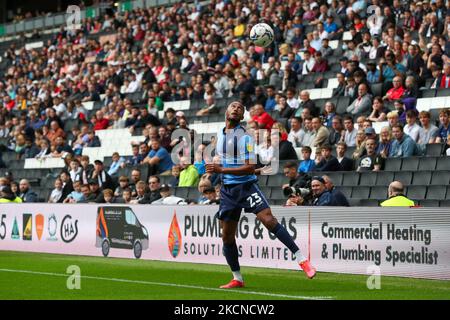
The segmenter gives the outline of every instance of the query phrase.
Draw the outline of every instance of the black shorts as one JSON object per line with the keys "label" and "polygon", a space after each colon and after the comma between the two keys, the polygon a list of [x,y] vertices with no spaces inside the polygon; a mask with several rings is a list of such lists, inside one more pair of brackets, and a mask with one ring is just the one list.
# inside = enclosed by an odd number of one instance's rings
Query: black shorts
{"label": "black shorts", "polygon": [[267,201],[265,196],[259,187],[256,179],[255,181],[251,181],[240,184],[222,185],[220,193],[220,203],[218,215],[218,219],[226,221],[230,220],[239,221],[242,209],[246,212],[250,212],[256,214],[269,207],[268,201]]}

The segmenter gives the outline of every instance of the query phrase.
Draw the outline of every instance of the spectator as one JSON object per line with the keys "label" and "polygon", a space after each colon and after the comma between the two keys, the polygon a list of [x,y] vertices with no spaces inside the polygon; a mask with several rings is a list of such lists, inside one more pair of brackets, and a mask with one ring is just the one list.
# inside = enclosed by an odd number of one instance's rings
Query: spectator
{"label": "spectator", "polygon": [[174,165],[171,170],[172,177],[168,184],[171,187],[178,187],[179,182],[180,174],[181,169],[179,165]]}
{"label": "spectator", "polygon": [[311,185],[312,192],[313,198],[313,206],[334,206],[335,204],[335,200],[330,191],[327,190],[324,179],[321,177],[316,176],[312,178]]}
{"label": "spectator", "polygon": [[406,124],[404,128],[404,133],[411,137],[413,141],[417,143],[419,138],[419,135],[421,128],[416,122],[417,118],[417,114],[415,110],[408,110],[406,113]]}
{"label": "spectator", "polygon": [[143,163],[149,164],[149,173],[153,175],[158,173],[164,175],[168,175],[173,165],[170,155],[165,148],[161,147],[159,140],[155,138],[151,140],[150,145],[151,143],[151,150],[148,155],[143,161]]}
{"label": "spectator", "polygon": [[338,72],[336,76],[338,83],[337,87],[334,90],[333,88],[333,93],[332,98],[334,98],[344,96],[346,87],[347,85],[344,74],[340,72]]}
{"label": "spectator", "polygon": [[259,128],[262,129],[271,129],[275,121],[272,118],[264,109],[262,105],[258,104],[253,107],[254,117],[253,115],[252,120],[258,123]]}
{"label": "spectator", "polygon": [[358,94],[357,98],[353,101],[347,109],[347,112],[352,114],[354,116],[365,115],[369,115],[371,106],[372,106],[372,97],[368,92],[368,86],[363,83],[358,86]]}
{"label": "spectator", "polygon": [[216,192],[214,188],[212,187],[210,188],[208,188],[204,189],[203,194],[203,195],[207,200],[203,202],[203,204],[208,205],[215,204],[219,204],[220,202],[221,201],[217,198],[216,197]]}
{"label": "spectator", "polygon": [[73,182],[82,180],[82,175],[83,169],[80,164],[80,162],[76,159],[75,158],[70,161],[70,169],[69,171],[70,177]]}
{"label": "spectator", "polygon": [[127,176],[120,176],[119,179],[119,185],[115,190],[113,194],[116,197],[121,197],[125,189],[129,189],[129,180]]}
{"label": "spectator", "polygon": [[291,108],[287,102],[285,97],[281,95],[278,100],[278,103],[275,108],[279,113],[279,117],[288,119],[294,114],[295,110],[296,109]]}
{"label": "spectator", "polygon": [[296,193],[293,193],[289,195],[287,200],[285,206],[301,206],[305,204],[305,200],[304,199],[301,195]]}
{"label": "spectator", "polygon": [[290,119],[291,129],[288,135],[288,141],[290,141],[294,147],[301,147],[305,133],[301,126],[302,126],[302,119],[299,117],[294,117]]}
{"label": "spectator", "polygon": [[79,181],[75,181],[73,184],[73,188],[74,190],[64,199],[63,203],[77,203],[85,201],[84,195],[81,191],[81,182]]}
{"label": "spectator", "polygon": [[57,178],[54,183],[54,189],[52,190],[48,200],[48,203],[58,203],[58,202],[62,196],[63,188],[63,183],[61,179],[59,178]]}
{"label": "spectator", "polygon": [[133,200],[130,201],[130,203],[135,204],[149,204],[150,202],[150,197],[149,193],[146,192],[146,187],[147,187],[144,181],[138,181],[136,184],[136,195]]}
{"label": "spectator", "polygon": [[381,155],[376,153],[376,141],[373,139],[367,139],[365,146],[366,148],[366,155],[362,156],[358,161],[358,165],[357,170],[358,172],[367,171],[379,171],[383,169],[384,165],[384,159]]}
{"label": "spectator", "polygon": [[353,169],[354,163],[352,159],[346,157],[345,154],[347,150],[347,146],[344,142],[339,142],[336,146],[336,157],[341,166],[341,170],[346,171],[352,171]]}
{"label": "spectator", "polygon": [[120,198],[115,197],[114,194],[113,190],[109,189],[104,189],[102,192],[103,197],[104,201],[104,203],[123,203],[122,199]]}
{"label": "spectator", "polygon": [[160,189],[161,185],[160,182],[160,178],[157,176],[150,176],[149,179],[149,185],[150,193],[149,191],[150,199],[149,198],[150,203],[152,203],[157,200],[161,198]]}
{"label": "spectator", "polygon": [[275,90],[274,86],[270,86],[270,85],[266,87],[267,94],[267,98],[265,103],[264,108],[267,111],[271,111],[275,109],[276,103],[275,94]]}
{"label": "spectator", "polygon": [[286,140],[281,140],[281,133],[273,130],[270,136],[271,143],[272,147],[273,145],[275,158],[278,156],[278,160],[288,160],[297,159],[297,155],[295,150],[292,145],[292,143]]}
{"label": "spectator", "polygon": [[122,168],[126,166],[136,166],[140,164],[144,158],[144,156],[143,155],[139,153],[139,145],[133,144],[132,147],[132,155],[128,157],[127,158],[124,163],[120,164]]}
{"label": "spectator", "polygon": [[21,179],[19,185],[20,194],[19,196],[22,200],[22,202],[31,203],[35,202],[39,202],[38,197],[36,193],[30,189],[30,184],[28,180],[26,179]]}
{"label": "spectator", "polygon": [[124,158],[120,156],[118,152],[114,152],[112,156],[112,162],[107,174],[114,178],[115,177],[117,177],[119,169],[125,161],[125,159]]}
{"label": "spectator", "polygon": [[328,100],[325,104],[325,106],[323,116],[324,125],[328,128],[332,128],[332,121],[333,119],[336,115],[336,108],[335,104],[329,101]]}
{"label": "spectator", "polygon": [[389,126],[392,129],[395,125],[399,124],[399,113],[396,111],[392,111],[387,114],[387,118]]}
{"label": "spectator", "polygon": [[131,190],[129,189],[124,189],[122,195],[122,203],[129,204],[130,204],[131,199],[132,201]]}
{"label": "spectator", "polygon": [[320,119],[316,117],[312,119],[312,125],[314,137],[314,139],[312,143],[312,147],[321,147],[325,145],[327,143],[329,135],[329,131],[326,127],[322,125],[322,123]]}
{"label": "spectator", "polygon": [[438,129],[438,135],[436,139],[436,143],[446,143],[448,137],[450,133],[450,110],[448,109],[441,109],[439,113],[439,117],[440,125]]}
{"label": "spectator", "polygon": [[372,108],[372,112],[367,119],[373,122],[382,122],[386,121],[387,113],[389,112],[387,108],[384,107],[384,103],[382,98],[380,97],[375,97],[373,100]]}
{"label": "spectator", "polygon": [[310,184],[310,176],[306,173],[297,170],[297,162],[295,161],[288,161],[283,167],[283,172],[284,174],[289,180],[288,184],[281,185],[283,190],[287,187],[304,188],[308,188]]}
{"label": "spectator", "polygon": [[398,100],[403,97],[404,93],[405,93],[405,89],[402,84],[402,78],[399,76],[397,76],[393,78],[393,87],[387,91],[386,95],[383,98],[383,100],[393,101]]}
{"label": "spectator", "polygon": [[198,116],[203,116],[217,113],[219,112],[219,108],[216,106],[214,97],[212,96],[207,96],[205,100],[206,104],[206,106],[199,110],[196,114]]}
{"label": "spectator", "polygon": [[331,193],[332,197],[335,201],[335,206],[339,206],[350,207],[350,205],[345,195],[339,190],[334,186],[333,182],[329,176],[325,175],[321,177],[324,180],[326,189]]}
{"label": "spectator", "polygon": [[103,190],[104,189],[113,189],[114,187],[112,179],[110,175],[104,170],[104,166],[103,162],[99,160],[95,160],[94,163],[94,169],[91,178],[97,180],[100,188]]}
{"label": "spectator", "polygon": [[65,133],[63,129],[60,127],[58,122],[56,121],[52,121],[51,123],[51,127],[46,137],[49,140],[50,144],[55,144],[56,142],[57,137],[65,137]]}
{"label": "spectator", "polygon": [[297,117],[301,115],[304,109],[309,109],[310,114],[313,118],[319,116],[320,110],[315,105],[314,101],[311,100],[309,92],[306,90],[304,90],[300,92],[300,102],[298,107],[295,113],[296,118]]}
{"label": "spectator", "polygon": [[[352,158],[357,161],[365,152],[365,148],[366,134],[365,129],[362,128],[357,130],[356,142],[355,149],[352,155]],[[368,134],[372,134],[371,130],[375,131],[374,130],[373,128],[368,128]]]}
{"label": "spectator", "polygon": [[95,115],[92,119],[91,121],[94,125],[94,131],[100,130],[104,130],[108,128],[109,124],[109,120],[105,118],[104,117],[104,113],[101,111],[97,111]]}
{"label": "spectator", "polygon": [[394,139],[389,155],[389,157],[402,157],[402,158],[411,156],[418,155],[418,149],[416,144],[412,138],[411,138],[403,132],[403,127],[400,125],[396,125],[392,128],[392,132]]}
{"label": "spectator", "polygon": [[168,185],[164,184],[160,188],[161,198],[157,200],[152,204],[173,205],[186,205],[187,203],[185,199],[171,195],[170,187]]}
{"label": "spectator", "polygon": [[141,172],[138,168],[134,168],[131,172],[131,181],[129,186],[132,192],[132,196],[135,197],[136,195],[136,186],[137,182],[141,181]]}
{"label": "spectator", "polygon": [[390,127],[385,126],[387,127],[383,127],[380,131],[380,140],[376,149],[376,154],[380,155],[385,159],[389,156],[392,145],[392,135]]}
{"label": "spectator", "polygon": [[0,203],[21,203],[23,202],[21,198],[15,195],[9,186],[5,186],[1,189],[0,190]]}
{"label": "spectator", "polygon": [[345,129],[344,133],[341,138],[341,142],[343,142],[349,147],[355,147],[356,145],[356,139],[357,131],[354,127],[354,125],[353,120],[351,116],[345,116],[344,119],[344,125]]}
{"label": "spectator", "polygon": [[301,150],[303,160],[301,161],[299,166],[298,168],[298,172],[306,173],[314,171],[316,169],[314,160],[311,159],[312,149],[308,146],[303,146]]}
{"label": "spectator", "polygon": [[419,132],[418,146],[421,148],[423,154],[424,153],[426,145],[430,143],[431,144],[436,143],[437,138],[438,134],[438,128],[434,125],[430,123],[431,114],[427,111],[421,111],[419,114],[419,118],[421,125]]}
{"label": "spectator", "polygon": [[331,127],[329,130],[330,133],[328,139],[327,144],[332,146],[336,144],[340,141],[342,136],[344,132],[344,129],[342,121],[342,117],[338,115],[337,115],[335,116],[334,116],[331,123]]}
{"label": "spectator", "polygon": [[399,206],[402,207],[411,207],[415,206],[415,203],[409,199],[404,195],[404,187],[402,183],[398,181],[394,181],[389,185],[388,192],[388,200],[385,201],[380,204],[380,206],[385,207]]}
{"label": "spectator", "polygon": [[321,152],[321,156],[315,159],[315,164],[317,172],[318,171],[341,171],[341,166],[339,162],[336,157],[334,157],[331,153],[332,149],[330,146],[326,145],[320,148]]}
{"label": "spectator", "polygon": [[178,186],[181,187],[186,187],[197,186],[199,181],[199,174],[196,168],[193,164],[190,164],[190,160],[186,157],[181,157],[179,167],[180,165],[181,170],[180,174],[180,178]]}

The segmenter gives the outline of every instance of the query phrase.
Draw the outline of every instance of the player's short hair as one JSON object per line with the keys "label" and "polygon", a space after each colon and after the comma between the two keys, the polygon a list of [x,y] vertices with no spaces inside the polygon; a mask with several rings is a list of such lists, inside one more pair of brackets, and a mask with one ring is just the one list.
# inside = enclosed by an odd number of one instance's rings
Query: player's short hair
{"label": "player's short hair", "polygon": [[442,108],[439,113],[439,116],[443,115],[450,116],[450,110],[447,108]]}
{"label": "player's short hair", "polygon": [[344,142],[339,142],[335,145],[337,146],[341,146],[344,147],[344,150],[347,150],[348,147],[346,143]]}
{"label": "player's short hair", "polygon": [[419,117],[425,117],[429,119],[431,118],[431,113],[427,111],[422,111],[419,113]]}
{"label": "player's short hair", "polygon": [[406,117],[409,118],[417,118],[417,114],[416,110],[408,110],[406,113]]}
{"label": "player's short hair", "polygon": [[344,121],[349,120],[353,123],[353,119],[352,116],[348,115],[345,115],[343,119]]}
{"label": "player's short hair", "polygon": [[146,183],[143,181],[138,181],[136,184],[136,188],[141,187],[139,188],[144,188],[146,187]]}
{"label": "player's short hair", "polygon": [[401,131],[403,132],[403,126],[400,124],[396,124],[392,126],[392,129],[397,128]]}
{"label": "player's short hair", "polygon": [[305,147],[302,147],[301,151],[303,152],[307,152],[312,153],[312,151],[311,147],[307,146],[303,146]]}
{"label": "player's short hair", "polygon": [[104,189],[103,191],[103,195],[105,196],[110,195],[108,196],[113,196],[114,192],[110,189]]}

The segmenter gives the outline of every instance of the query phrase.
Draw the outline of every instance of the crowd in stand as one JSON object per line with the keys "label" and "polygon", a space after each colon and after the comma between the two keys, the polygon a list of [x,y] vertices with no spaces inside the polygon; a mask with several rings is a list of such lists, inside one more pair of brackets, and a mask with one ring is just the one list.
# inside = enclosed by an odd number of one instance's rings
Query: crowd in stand
{"label": "crowd in stand", "polygon": [[[196,114],[197,118],[220,112],[216,104],[218,99],[234,97],[242,102],[248,111],[247,128],[255,135],[256,151],[262,164],[277,160],[295,160],[297,174],[303,176],[311,172],[382,170],[385,158],[423,155],[427,144],[442,143],[450,156],[450,110],[441,108],[438,123],[433,123],[430,112],[416,110],[416,101],[421,95],[421,89],[450,89],[449,37],[450,33],[449,1],[438,0],[430,2],[362,0],[302,1],[242,1],[212,0],[208,5],[181,3],[170,6],[133,10],[84,20],[81,29],[74,32],[61,29],[43,48],[27,50],[13,46],[4,54],[8,67],[0,82],[0,136],[5,142],[0,152],[15,152],[18,159],[52,157],[62,157],[67,165],[56,180],[48,202],[203,203],[216,203],[220,176],[205,174],[205,162],[218,160],[202,158],[202,151],[216,140],[204,141],[196,150],[190,150],[185,140],[171,137],[172,130],[180,128],[189,130],[189,118],[181,111],[166,109],[162,119],[158,115],[168,101],[199,100],[202,106]],[[133,145],[133,155],[127,158],[114,153],[112,165],[106,169],[102,161],[83,156],[83,147],[102,146],[95,133],[100,130],[127,128],[133,133],[141,129],[146,141]],[[330,72],[339,81],[331,99],[320,106],[311,99],[307,89],[301,89],[302,84],[313,75],[313,86],[320,89],[328,80],[324,75]],[[248,39],[249,30],[256,22],[268,22],[274,30],[276,41],[268,48],[255,47]],[[182,199],[171,194],[172,187],[198,186],[201,199]],[[148,165],[149,177],[119,176],[120,168]],[[24,201],[30,185],[14,190],[13,182],[7,176],[0,184]],[[338,113],[334,98],[349,97],[345,112]],[[350,31],[351,39],[342,41],[336,50],[329,46],[330,41],[342,39],[344,31]],[[180,163],[174,166],[170,154],[173,148],[181,146]],[[101,109],[90,113],[82,104],[89,101],[100,102]],[[173,175],[172,183],[161,186],[158,175]],[[118,35],[103,43],[94,35],[106,33]],[[384,121],[388,123],[377,136],[372,123]],[[301,148],[302,160],[299,164],[296,148]],[[138,94],[140,103],[130,98],[130,94]],[[355,150],[350,157],[345,156],[348,147]],[[70,121],[78,124],[64,131]],[[329,62],[333,58],[339,62],[338,66]],[[370,5],[378,7],[368,13]],[[326,185],[327,177],[319,183]]]}

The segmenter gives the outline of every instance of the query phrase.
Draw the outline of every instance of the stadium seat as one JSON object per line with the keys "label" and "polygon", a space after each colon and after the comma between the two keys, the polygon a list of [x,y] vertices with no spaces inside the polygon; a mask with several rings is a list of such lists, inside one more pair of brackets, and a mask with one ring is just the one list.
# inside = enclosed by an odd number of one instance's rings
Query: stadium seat
{"label": "stadium seat", "polygon": [[427,191],[427,195],[426,199],[433,200],[442,200],[446,199],[447,190],[447,186],[429,186]]}
{"label": "stadium seat", "polygon": [[409,186],[407,189],[406,195],[409,199],[416,200],[421,200],[425,199],[427,188],[426,186]]}
{"label": "stadium seat", "polygon": [[343,177],[343,173],[341,172],[327,172],[326,175],[328,175],[332,181],[335,186],[341,186],[342,184]]}
{"label": "stadium seat", "polygon": [[280,186],[279,188],[272,188],[271,194],[270,198],[273,199],[287,199],[284,194],[283,191]]}
{"label": "stadium seat", "polygon": [[387,199],[388,195],[388,187],[376,186],[375,187],[371,187],[370,196],[371,199],[383,200]]}
{"label": "stadium seat", "polygon": [[350,98],[348,97],[339,97],[336,107],[336,111],[338,114],[342,114],[346,113],[346,110],[350,103]]}
{"label": "stadium seat", "polygon": [[387,171],[398,171],[401,169],[402,159],[403,158],[387,158],[385,163],[385,167],[384,170]]}
{"label": "stadium seat", "polygon": [[375,199],[360,199],[360,205],[366,207],[378,207],[379,205],[379,201]]}
{"label": "stadium seat", "polygon": [[420,91],[422,92],[422,98],[431,98],[436,96],[436,90],[434,89],[428,89]]}
{"label": "stadium seat", "polygon": [[436,170],[443,170],[450,171],[450,157],[446,156],[438,158],[436,168]]}
{"label": "stadium seat", "polygon": [[410,185],[412,180],[413,173],[409,171],[398,171],[400,172],[395,172],[394,176],[394,180],[402,182],[404,186]]}
{"label": "stadium seat", "polygon": [[439,201],[439,206],[442,207],[450,208],[450,200],[448,199],[444,200]]}
{"label": "stadium seat", "polygon": [[276,174],[278,175],[272,175],[268,176],[268,178],[267,185],[272,187],[274,186],[281,187],[283,184],[288,183],[288,179],[282,175]]}
{"label": "stadium seat", "polygon": [[344,187],[337,187],[337,189],[341,191],[347,198],[348,199],[350,199],[352,194],[352,187],[348,187],[342,186]]}
{"label": "stadium seat", "polygon": [[441,185],[445,186],[449,185],[450,181],[450,171],[436,171],[432,173],[431,184],[432,185]]}
{"label": "stadium seat", "polygon": [[426,200],[421,200],[419,201],[419,205],[423,207],[439,207],[440,203],[440,201],[438,200],[432,200],[424,199]]}
{"label": "stadium seat", "polygon": [[174,189],[174,195],[178,197],[180,197],[186,199],[188,196],[189,188],[185,187],[177,187],[175,188]]}
{"label": "stadium seat", "polygon": [[426,146],[426,150],[425,152],[426,156],[440,156],[442,153],[442,148],[443,150],[442,144],[427,144]]}
{"label": "stadium seat", "polygon": [[442,89],[437,89],[436,97],[446,97],[450,96],[450,88],[446,88]]}
{"label": "stadium seat", "polygon": [[429,185],[431,180],[431,171],[418,171],[413,173],[413,177],[412,182],[413,185]]}
{"label": "stadium seat", "polygon": [[375,84],[371,84],[370,87],[372,94],[374,97],[379,96],[383,97],[383,84],[381,83],[373,83]]}
{"label": "stadium seat", "polygon": [[197,201],[201,195],[197,187],[191,187],[187,189],[189,190],[188,191],[187,198],[188,199],[192,201]]}
{"label": "stadium seat", "polygon": [[359,199],[365,199],[369,198],[370,191],[370,187],[355,186],[352,190],[352,198]]}
{"label": "stadium seat", "polygon": [[350,198],[349,200],[348,198],[349,205],[352,207],[356,207],[361,206],[361,199],[354,198]]}
{"label": "stadium seat", "polygon": [[347,147],[347,149],[345,153],[345,157],[350,158],[348,159],[352,159],[352,156],[354,152],[356,149],[356,147]]}
{"label": "stadium seat", "polygon": [[361,172],[360,175],[360,180],[359,185],[364,186],[372,186],[376,185],[377,173],[375,172]]}
{"label": "stadium seat", "polygon": [[432,171],[436,169],[437,158],[433,157],[420,157],[419,161],[419,165],[418,170],[421,171],[429,170]]}
{"label": "stadium seat", "polygon": [[377,172],[377,176],[376,185],[379,186],[388,186],[393,180],[394,182],[394,174],[393,172],[379,171],[381,172]]}
{"label": "stadium seat", "polygon": [[343,175],[342,185],[345,186],[357,186],[359,183],[359,173],[357,172],[344,172]]}
{"label": "stadium seat", "polygon": [[401,170],[404,171],[415,171],[418,169],[419,161],[420,158],[418,157],[409,157],[403,159],[402,164]]}

